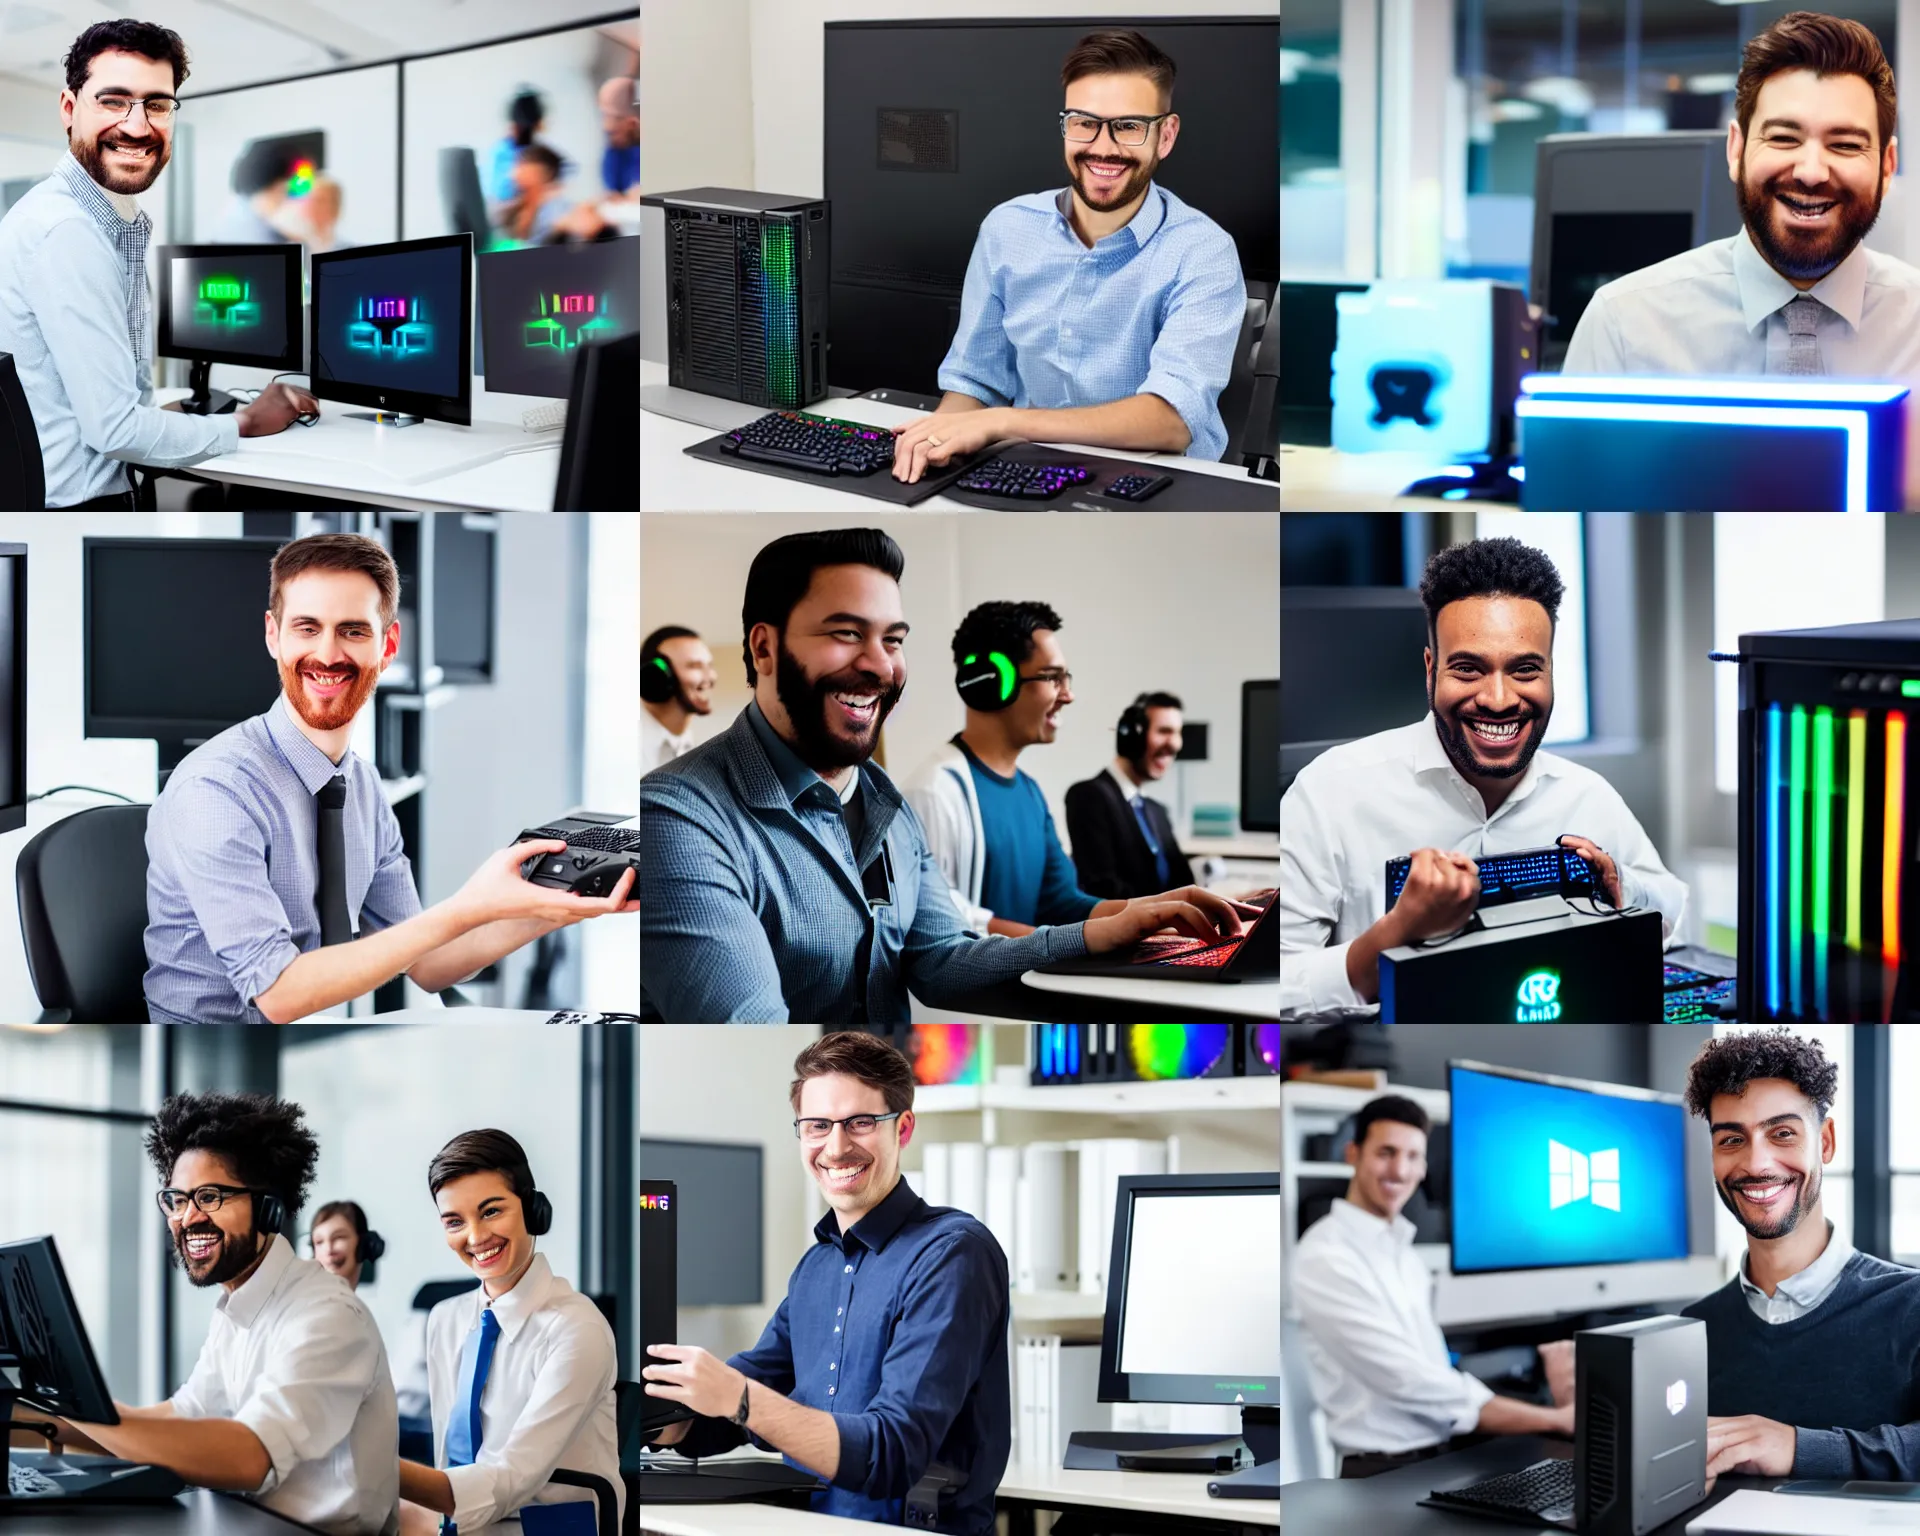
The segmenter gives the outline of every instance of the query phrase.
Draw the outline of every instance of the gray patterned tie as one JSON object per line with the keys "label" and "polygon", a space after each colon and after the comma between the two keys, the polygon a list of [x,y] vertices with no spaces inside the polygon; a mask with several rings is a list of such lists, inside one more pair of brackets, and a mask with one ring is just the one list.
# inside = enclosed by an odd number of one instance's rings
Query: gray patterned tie
{"label": "gray patterned tie", "polygon": [[1782,311],[1787,323],[1789,336],[1788,354],[1784,374],[1815,377],[1824,373],[1817,337],[1817,321],[1824,306],[1810,295],[1802,294],[1790,301]]}

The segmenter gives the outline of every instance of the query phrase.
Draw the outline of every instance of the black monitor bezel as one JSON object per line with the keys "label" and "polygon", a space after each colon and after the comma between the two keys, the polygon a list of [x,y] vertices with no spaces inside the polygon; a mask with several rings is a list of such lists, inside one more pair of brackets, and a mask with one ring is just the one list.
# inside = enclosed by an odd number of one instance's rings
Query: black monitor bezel
{"label": "black monitor bezel", "polygon": [[[471,233],[463,233],[314,253],[310,259],[311,300],[307,312],[308,363],[310,392],[318,399],[372,407],[378,410],[464,426],[472,423],[474,288],[474,242]],[[454,326],[459,345],[458,376],[461,387],[452,398],[420,391],[378,388],[319,377],[319,353],[318,322],[320,290],[324,274],[334,264],[377,256],[423,252],[456,247],[467,255],[461,274],[461,313]]]}
{"label": "black monitor bezel", "polygon": [[[110,545],[125,550],[140,548],[179,551],[185,546],[236,546],[258,548],[270,564],[273,554],[287,541],[271,537],[212,538],[116,537],[89,535],[82,538],[82,588],[83,736],[90,739],[154,739],[165,743],[208,739],[240,722],[201,717],[191,719],[154,716],[101,715],[94,712],[91,694],[91,618],[93,602],[91,556],[94,547]],[[268,611],[263,597],[261,613]]]}
{"label": "black monitor bezel", "polygon": [[[530,255],[543,255],[554,250],[592,251],[604,246],[620,246],[627,241],[633,241],[631,251],[637,271],[640,253],[638,236],[621,236],[609,241],[580,246],[544,247],[522,247],[481,251],[476,256],[476,299],[475,322],[484,341],[487,327],[487,269],[500,268],[513,259]],[[496,386],[489,371],[479,375],[491,393],[524,394],[529,392]],[[567,399],[570,394],[570,388],[554,394],[534,393],[529,398]],[[602,339],[611,340],[627,333],[623,331]],[[489,360],[495,355],[493,349],[484,349]]]}
{"label": "black monitor bezel", "polygon": [[[37,1257],[42,1259],[55,1289],[55,1304],[63,1306],[81,1351],[77,1364],[90,1378],[80,1383],[75,1402],[67,1403],[41,1398],[26,1382],[23,1370],[20,1399],[45,1412],[76,1417],[83,1421],[112,1425],[121,1422],[68,1281],[54,1238],[50,1234],[32,1238],[0,1241],[0,1272],[14,1262],[33,1268]],[[6,1290],[4,1276],[0,1273],[0,1309],[4,1308]],[[16,1365],[23,1368],[25,1363],[16,1358]]]}
{"label": "black monitor bezel", "polygon": [[1154,1194],[1183,1191],[1235,1194],[1281,1195],[1281,1175],[1277,1168],[1271,1172],[1133,1175],[1116,1179],[1116,1206],[1101,1337],[1098,1400],[1102,1402],[1194,1404],[1278,1408],[1280,1377],[1245,1376],[1239,1396],[1225,1395],[1211,1380],[1216,1373],[1183,1374],[1126,1372],[1119,1369],[1122,1348],[1121,1325],[1129,1277],[1134,1192]]}
{"label": "black monitor bezel", "polygon": [[[155,351],[157,356],[193,362],[223,363],[279,371],[303,369],[310,321],[304,313],[302,259],[305,247],[298,244],[212,244],[162,245],[156,251],[159,285]],[[275,356],[178,345],[173,340],[172,313],[172,262],[177,259],[216,258],[222,256],[245,257],[272,256],[293,258],[283,262],[287,282],[284,290],[285,312],[290,318],[287,347]]]}
{"label": "black monitor bezel", "polygon": [[27,773],[28,618],[29,576],[27,543],[0,543],[0,561],[19,559],[18,577],[14,594],[12,643],[16,680],[10,724],[12,750],[21,799],[14,803],[0,803],[0,833],[22,829],[26,823],[26,806],[29,796]]}
{"label": "black monitor bezel", "polygon": [[[1241,687],[1239,777],[1240,827],[1245,832],[1278,834],[1279,828],[1279,810],[1277,796],[1266,821],[1251,820],[1249,813],[1252,797],[1250,753],[1248,743],[1252,701],[1256,692],[1271,689],[1275,697],[1275,714],[1277,730],[1279,678],[1243,680]],[[1277,761],[1274,770],[1277,782],[1280,770]]]}

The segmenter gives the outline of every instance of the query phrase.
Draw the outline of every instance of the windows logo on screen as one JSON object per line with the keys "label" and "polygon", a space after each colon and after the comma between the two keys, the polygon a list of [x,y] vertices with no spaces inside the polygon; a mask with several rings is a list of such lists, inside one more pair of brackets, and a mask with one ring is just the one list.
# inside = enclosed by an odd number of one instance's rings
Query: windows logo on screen
{"label": "windows logo on screen", "polygon": [[1557,1141],[1549,1140],[1549,1159],[1550,1209],[1556,1210],[1571,1203],[1588,1200],[1594,1205],[1617,1212],[1621,1210],[1620,1199],[1619,1151],[1615,1148],[1583,1154]]}

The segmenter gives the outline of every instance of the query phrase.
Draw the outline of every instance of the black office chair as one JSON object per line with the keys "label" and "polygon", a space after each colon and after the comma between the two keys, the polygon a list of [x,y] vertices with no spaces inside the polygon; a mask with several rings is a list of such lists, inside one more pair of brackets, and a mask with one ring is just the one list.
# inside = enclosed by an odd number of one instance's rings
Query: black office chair
{"label": "black office chair", "polygon": [[62,819],[33,836],[17,856],[16,884],[24,944],[32,981],[43,1010],[38,1022],[145,1023],[149,1016],[144,994],[147,860],[144,837],[148,805],[93,806]]}
{"label": "black office chair", "polygon": [[1261,333],[1273,306],[1273,285],[1249,280],[1246,284],[1247,300],[1242,326],[1236,345],[1229,380],[1218,399],[1218,408],[1228,441],[1221,457],[1224,462],[1237,463],[1235,446],[1241,435],[1254,387],[1254,360],[1261,338]]}
{"label": "black office chair", "polygon": [[639,1416],[644,1391],[638,1382],[618,1381],[614,1384],[616,1404],[616,1444],[618,1448],[620,1473],[625,1491],[625,1516],[620,1518],[618,1499],[607,1480],[593,1474],[558,1468],[548,1480],[554,1484],[591,1489],[596,1497],[598,1536],[638,1536],[639,1472],[640,1435]]}
{"label": "black office chair", "polygon": [[442,1301],[478,1288],[481,1280],[473,1278],[427,1282],[418,1287],[411,1301],[411,1310],[429,1312]]}
{"label": "black office chair", "polygon": [[1281,402],[1279,374],[1279,322],[1277,312],[1264,330],[1253,366],[1253,386],[1244,426],[1239,441],[1239,457],[1251,476],[1278,483],[1279,478],[1278,457],[1281,434]]}
{"label": "black office chair", "polygon": [[0,352],[0,510],[43,510],[45,505],[44,471],[37,431],[11,353]]}

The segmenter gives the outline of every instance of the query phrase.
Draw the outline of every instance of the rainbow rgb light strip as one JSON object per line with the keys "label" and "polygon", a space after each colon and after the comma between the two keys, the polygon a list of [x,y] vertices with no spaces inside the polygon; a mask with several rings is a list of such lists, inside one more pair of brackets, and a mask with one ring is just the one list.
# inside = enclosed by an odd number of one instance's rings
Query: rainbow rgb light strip
{"label": "rainbow rgb light strip", "polygon": [[[1770,1018],[1827,1019],[1833,1015],[1830,982],[1835,879],[1841,891],[1839,941],[1844,952],[1866,955],[1876,947],[1876,936],[1867,933],[1865,893],[1877,878],[1879,892],[1877,949],[1880,963],[1891,970],[1901,965],[1902,880],[1907,722],[1902,709],[1872,715],[1864,708],[1844,711],[1844,720],[1832,707],[1768,704],[1764,732],[1766,801],[1763,816],[1767,899],[1763,903],[1765,999]],[[1880,845],[1870,853],[1866,845],[1869,756],[1876,736],[1882,741]],[[1835,857],[1835,799],[1844,818],[1844,846]],[[1920,686],[1909,683],[1901,690],[1906,697],[1920,696]],[[1810,934],[1813,952],[1810,977],[1804,959]],[[1836,755],[1844,753],[1844,773],[1836,771]]]}
{"label": "rainbow rgb light strip", "polygon": [[1204,1076],[1231,1047],[1231,1025],[1188,1025],[1136,1025],[1127,1027],[1127,1055],[1137,1077],[1145,1081],[1198,1078]]}
{"label": "rainbow rgb light strip", "polygon": [[801,405],[794,230],[787,225],[767,219],[761,226],[760,277],[767,387],[773,405],[791,408]]}
{"label": "rainbow rgb light strip", "polygon": [[912,1057],[916,1080],[920,1085],[977,1084],[985,1081],[981,1026],[956,1024],[948,1025],[926,1024],[911,1026],[913,1033]]}
{"label": "rainbow rgb light strip", "polygon": [[1039,1068],[1043,1076],[1069,1075],[1077,1078],[1080,1068],[1080,1032],[1078,1026],[1062,1024],[1045,1024],[1037,1027],[1038,1040]]}

